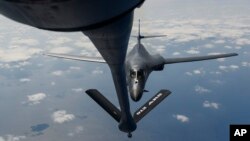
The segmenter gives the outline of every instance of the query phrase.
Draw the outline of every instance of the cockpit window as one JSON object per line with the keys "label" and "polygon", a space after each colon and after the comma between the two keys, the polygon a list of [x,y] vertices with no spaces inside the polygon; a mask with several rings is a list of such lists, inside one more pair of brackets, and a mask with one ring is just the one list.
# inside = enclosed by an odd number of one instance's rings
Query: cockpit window
{"label": "cockpit window", "polygon": [[135,78],[136,76],[136,72],[132,70],[130,72],[130,76],[131,78]]}
{"label": "cockpit window", "polygon": [[131,78],[135,78],[140,79],[144,77],[144,73],[143,70],[137,70],[139,71],[131,70],[130,71],[130,76]]}
{"label": "cockpit window", "polygon": [[143,77],[143,71],[142,70],[138,70],[137,73],[137,78],[139,79]]}

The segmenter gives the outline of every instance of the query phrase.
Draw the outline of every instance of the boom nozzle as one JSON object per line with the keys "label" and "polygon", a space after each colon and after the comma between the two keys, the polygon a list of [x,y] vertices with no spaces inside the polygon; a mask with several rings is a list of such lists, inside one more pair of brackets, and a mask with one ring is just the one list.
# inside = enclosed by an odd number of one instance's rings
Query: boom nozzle
{"label": "boom nozzle", "polygon": [[130,131],[128,134],[128,138],[132,138],[132,133]]}

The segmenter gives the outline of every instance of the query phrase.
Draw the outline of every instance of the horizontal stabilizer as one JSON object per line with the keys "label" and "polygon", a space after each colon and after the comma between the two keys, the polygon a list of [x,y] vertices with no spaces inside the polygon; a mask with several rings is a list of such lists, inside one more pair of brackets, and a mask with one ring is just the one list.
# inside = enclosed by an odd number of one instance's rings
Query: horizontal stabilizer
{"label": "horizontal stabilizer", "polygon": [[134,113],[134,119],[136,123],[139,121],[154,108],[161,102],[169,95],[172,93],[168,90],[162,90],[160,91],[148,101]]}
{"label": "horizontal stabilizer", "polygon": [[149,35],[147,36],[141,35],[140,30],[140,19],[138,22],[138,36],[131,35],[133,36],[130,37],[134,37],[138,39],[139,40],[147,38],[153,38],[160,37],[164,37],[168,35]]}
{"label": "horizontal stabilizer", "polygon": [[239,54],[235,53],[230,53],[226,54],[221,54],[215,55],[199,56],[192,57],[176,58],[171,58],[165,59],[165,64],[179,63],[186,62],[200,61],[213,59],[224,58],[229,57],[236,56]]}
{"label": "horizontal stabilizer", "polygon": [[152,35],[146,36],[142,35],[136,36],[132,35],[131,37],[139,38],[140,39],[151,38],[164,37],[168,35]]}
{"label": "horizontal stabilizer", "polygon": [[151,38],[164,37],[168,35],[150,35],[148,36],[141,36],[141,39],[147,38]]}
{"label": "horizontal stabilizer", "polygon": [[43,54],[49,56],[54,57],[67,59],[74,60],[82,61],[93,62],[102,63],[106,63],[104,59],[101,57],[95,57],[81,56],[69,55],[65,54],[49,53],[45,53]]}
{"label": "horizontal stabilizer", "polygon": [[115,106],[107,99],[97,90],[95,89],[90,89],[85,92],[98,104],[118,122],[120,122],[121,114],[120,110]]}

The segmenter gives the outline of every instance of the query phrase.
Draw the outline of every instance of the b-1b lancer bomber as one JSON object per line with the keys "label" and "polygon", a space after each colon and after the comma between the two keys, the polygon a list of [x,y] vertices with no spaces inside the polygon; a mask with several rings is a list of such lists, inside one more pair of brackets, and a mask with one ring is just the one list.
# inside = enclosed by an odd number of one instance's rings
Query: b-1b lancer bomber
{"label": "b-1b lancer bomber", "polygon": [[56,54],[48,54],[48,55],[78,60],[107,63],[110,69],[112,76],[120,108],[119,109],[106,99],[101,93],[94,89],[86,91],[89,96],[90,96],[116,120],[119,124],[119,129],[124,132],[128,133],[128,137],[132,137],[131,132],[136,131],[136,123],[141,119],[167,96],[171,93],[167,90],[162,90],[158,93],[143,106],[132,116],[130,110],[130,106],[128,92],[134,101],[139,101],[144,91],[145,84],[149,75],[153,71],[163,70],[165,64],[196,61],[228,57],[237,55],[236,53],[196,57],[182,58],[176,58],[166,59],[159,55],[150,55],[141,43],[141,39],[151,37],[149,36],[141,36],[139,31],[137,44],[126,57],[128,43],[133,22],[134,9],[141,7],[146,0],[0,0],[0,14],[17,22],[44,30],[62,32],[81,32],[88,37],[100,53],[103,58],[97,58]]}
{"label": "b-1b lancer bomber", "polygon": [[[141,35],[140,30],[140,22],[139,20],[138,36],[132,36],[137,38],[137,43],[132,49],[126,56],[125,66],[127,86],[131,99],[136,102],[140,100],[144,92],[149,92],[145,88],[146,82],[149,76],[152,71],[162,71],[167,63],[168,64],[187,62],[199,61],[237,56],[239,54],[233,53],[222,54],[212,55],[200,56],[177,58],[165,58],[159,54],[151,55],[145,48],[141,42],[142,39],[159,37],[163,37],[166,35],[157,35],[145,36]],[[122,116],[123,112],[122,112],[101,94],[98,90],[94,89],[90,89],[85,92],[94,100],[105,110],[118,122],[120,121],[120,117]],[[134,113],[133,117],[135,124],[139,121],[156,106],[172,92],[164,89],[160,91],[148,101]],[[87,61],[101,63],[105,63],[105,61],[100,57],[75,56],[71,55],[51,53],[47,53],[44,55],[61,58],[77,60],[83,61]],[[129,131],[129,137],[133,136]]]}

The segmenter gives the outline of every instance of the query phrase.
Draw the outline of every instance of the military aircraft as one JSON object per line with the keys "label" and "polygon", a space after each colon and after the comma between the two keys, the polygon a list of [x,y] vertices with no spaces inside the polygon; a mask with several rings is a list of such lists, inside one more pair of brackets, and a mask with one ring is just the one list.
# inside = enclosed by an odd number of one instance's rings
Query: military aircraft
{"label": "military aircraft", "polygon": [[[120,107],[120,111],[96,90],[89,90],[86,92],[114,118],[119,122],[119,129],[124,132],[128,133],[128,136],[131,137],[131,133],[136,129],[136,123],[143,117],[171,92],[167,90],[163,90],[158,93],[136,112],[134,116],[131,115],[130,108],[127,85],[125,65],[125,59],[130,35],[133,21],[134,9],[139,7],[143,4],[145,0],[76,0],[0,0],[0,14],[15,21],[41,29],[52,31],[65,32],[73,32],[80,31],[84,33],[93,43],[102,56],[102,57],[108,65],[111,71]],[[136,80],[139,83],[145,83],[146,79],[139,79],[137,68],[131,67],[131,70],[134,70],[135,77],[131,79],[131,83]],[[187,59],[168,59],[169,63],[185,62],[192,61]],[[141,44],[137,45],[139,50],[134,52],[136,56],[135,58],[140,58],[136,54],[141,52],[139,48],[144,48]],[[141,93],[135,92],[139,94],[133,93],[134,100],[137,100]],[[144,89],[144,84],[139,86],[137,91]],[[208,59],[198,57],[197,60]],[[148,68],[146,69],[150,70],[153,68]],[[146,74],[142,76],[146,78]],[[143,39],[141,37],[137,39]]]}
{"label": "military aircraft", "polygon": [[143,4],[145,0],[0,0],[0,14],[15,21],[41,29],[60,32],[75,32],[79,31],[88,36],[110,68],[112,75],[120,107],[120,111],[123,113],[119,118],[119,129],[124,132],[129,133],[136,129],[136,124],[131,114],[128,93],[126,85],[125,63],[125,59],[133,21],[134,9],[138,8]]}
{"label": "military aircraft", "polygon": [[[165,58],[158,54],[152,55],[147,51],[141,42],[141,39],[162,37],[167,35],[157,35],[145,36],[141,35],[140,30],[140,21],[139,19],[138,36],[131,36],[137,38],[137,43],[132,49],[129,53],[127,53],[125,64],[126,68],[126,77],[127,85],[123,87],[128,87],[129,93],[132,100],[136,102],[140,100],[144,92],[149,92],[145,88],[146,82],[149,76],[152,71],[161,71],[164,69],[164,65],[169,64],[187,62],[200,61],[214,59],[229,57],[235,56],[239,54],[233,53],[221,54],[213,55],[199,56],[179,58]],[[85,92],[93,99],[105,110],[116,120],[119,122],[120,118],[123,113],[118,109],[96,89],[90,89]],[[163,89],[154,96],[135,112],[133,118],[136,123],[139,121],[156,106],[172,92],[168,90]],[[44,53],[44,55],[60,58],[76,60],[83,61],[95,62],[100,63],[105,63],[104,58],[98,57],[78,56],[72,55],[52,53]],[[129,132],[129,138],[131,135]]]}

